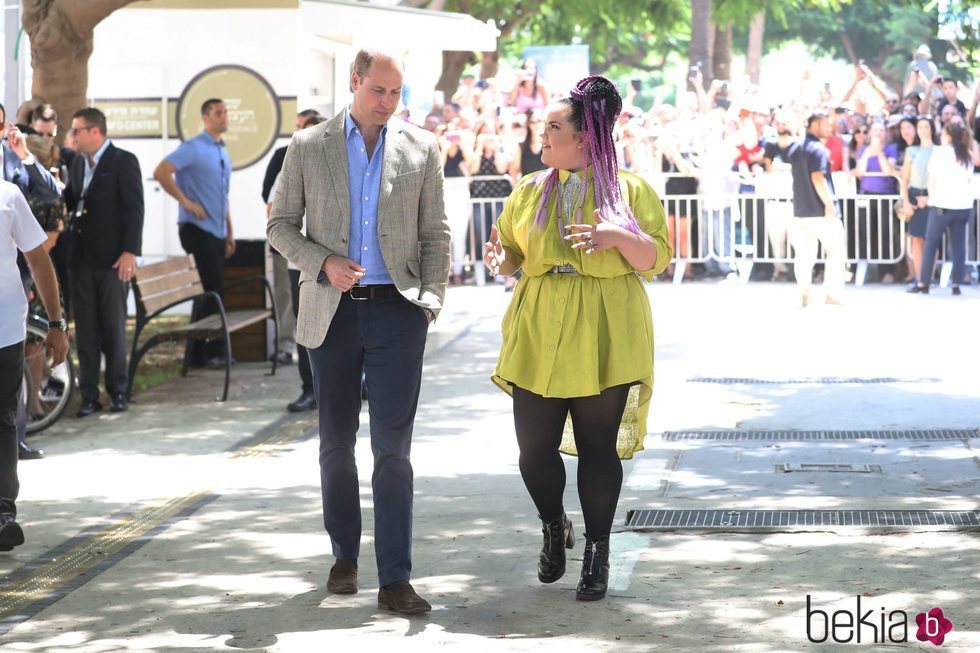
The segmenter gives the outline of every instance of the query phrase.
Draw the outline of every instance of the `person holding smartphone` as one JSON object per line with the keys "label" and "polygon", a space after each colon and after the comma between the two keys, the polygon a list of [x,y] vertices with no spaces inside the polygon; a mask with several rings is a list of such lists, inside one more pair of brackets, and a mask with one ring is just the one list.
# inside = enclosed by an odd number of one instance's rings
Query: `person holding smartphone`
{"label": "person holding smartphone", "polygon": [[54,198],[61,195],[61,191],[56,180],[27,148],[26,137],[14,124],[6,122],[5,108],[0,103],[0,124],[4,125],[2,144],[0,155],[4,180],[16,184],[26,196],[41,196]]}

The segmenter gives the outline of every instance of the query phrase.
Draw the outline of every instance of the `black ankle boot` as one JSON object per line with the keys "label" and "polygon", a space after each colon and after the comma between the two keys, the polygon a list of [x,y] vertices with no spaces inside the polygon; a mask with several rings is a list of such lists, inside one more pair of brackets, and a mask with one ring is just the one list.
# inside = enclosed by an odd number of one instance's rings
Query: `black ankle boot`
{"label": "black ankle boot", "polygon": [[587,534],[585,534],[586,545],[583,560],[582,574],[576,590],[576,600],[593,601],[601,599],[606,595],[609,575],[609,536],[602,536],[594,540]]}
{"label": "black ankle boot", "polygon": [[543,583],[553,583],[564,575],[566,568],[566,560],[565,549],[574,547],[574,536],[572,524],[564,512],[560,517],[548,522],[542,522],[543,546],[540,555],[538,567],[538,578]]}

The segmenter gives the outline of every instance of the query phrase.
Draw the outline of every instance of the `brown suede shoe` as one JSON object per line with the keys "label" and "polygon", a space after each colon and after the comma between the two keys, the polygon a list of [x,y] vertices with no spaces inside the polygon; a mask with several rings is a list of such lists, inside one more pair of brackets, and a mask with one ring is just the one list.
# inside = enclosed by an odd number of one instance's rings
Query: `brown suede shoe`
{"label": "brown suede shoe", "polygon": [[378,602],[379,607],[405,614],[421,614],[431,611],[431,605],[417,594],[411,584],[406,581],[397,581],[379,589]]}
{"label": "brown suede shoe", "polygon": [[327,583],[327,590],[332,593],[339,594],[352,594],[357,593],[358,589],[357,580],[357,562],[350,560],[337,560],[330,571]]}

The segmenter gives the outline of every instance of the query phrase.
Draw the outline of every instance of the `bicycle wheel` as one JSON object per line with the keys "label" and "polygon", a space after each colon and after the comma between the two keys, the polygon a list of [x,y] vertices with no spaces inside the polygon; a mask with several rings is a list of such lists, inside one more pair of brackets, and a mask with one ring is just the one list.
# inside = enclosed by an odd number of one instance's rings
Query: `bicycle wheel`
{"label": "bicycle wheel", "polygon": [[69,404],[75,388],[75,377],[70,351],[64,363],[52,368],[46,359],[45,352],[46,331],[38,325],[28,324],[25,345],[25,376],[29,375],[32,381],[27,401],[27,433],[34,433],[44,430],[59,419]]}

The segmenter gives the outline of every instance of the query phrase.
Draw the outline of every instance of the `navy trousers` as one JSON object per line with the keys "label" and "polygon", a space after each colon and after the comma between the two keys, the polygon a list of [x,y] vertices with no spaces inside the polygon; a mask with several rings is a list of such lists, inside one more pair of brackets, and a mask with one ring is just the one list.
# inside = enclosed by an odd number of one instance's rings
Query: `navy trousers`
{"label": "navy trousers", "polygon": [[380,586],[411,578],[413,491],[413,472],[410,457],[412,435],[421,382],[422,363],[428,324],[424,310],[402,298],[355,300],[344,294],[321,346],[308,349],[313,375],[313,385],[318,405],[320,445],[319,455],[324,525],[331,539],[333,554],[337,559],[356,560],[359,556],[362,525],[360,506],[361,497],[354,451],[361,410],[360,380],[363,369],[368,389],[371,446],[374,459],[372,481],[375,533],[375,550]]}

